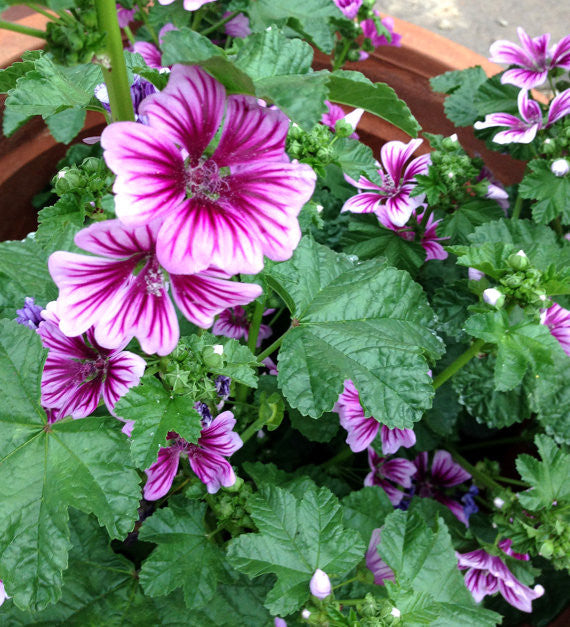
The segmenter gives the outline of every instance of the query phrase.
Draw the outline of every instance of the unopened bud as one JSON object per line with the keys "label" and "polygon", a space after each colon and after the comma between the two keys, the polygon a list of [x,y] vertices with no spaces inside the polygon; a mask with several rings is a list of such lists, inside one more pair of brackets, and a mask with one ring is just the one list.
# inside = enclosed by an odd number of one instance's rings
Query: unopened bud
{"label": "unopened bud", "polygon": [[396,618],[399,618],[401,615],[401,613],[399,609],[395,607],[391,609],[391,615]]}
{"label": "unopened bud", "polygon": [[474,268],[469,267],[468,270],[468,276],[469,280],[475,281],[479,281],[485,276],[484,273]]}
{"label": "unopened bud", "polygon": [[[279,617],[275,617],[274,622],[274,627],[287,627],[287,624],[285,620]],[[270,27],[266,29],[266,30],[270,30]]]}
{"label": "unopened bud", "polygon": [[304,608],[301,613],[303,619],[307,620],[310,617],[311,613],[308,609]]}
{"label": "unopened bud", "polygon": [[318,568],[313,575],[310,581],[310,590],[312,595],[320,599],[324,599],[331,594],[332,588],[330,580],[328,576],[325,572]]}
{"label": "unopened bud", "polygon": [[500,291],[495,288],[487,288],[483,293],[483,300],[488,304],[498,309],[502,307],[505,301],[505,297]]}
{"label": "unopened bud", "polygon": [[554,161],[551,165],[551,171],[555,176],[560,177],[565,176],[570,170],[570,164],[566,159],[562,158]]}
{"label": "unopened bud", "polygon": [[523,270],[529,267],[530,263],[526,255],[523,250],[520,250],[516,253],[510,255],[508,259],[508,263],[510,267],[516,270]]}
{"label": "unopened bud", "polygon": [[223,345],[219,344],[217,344],[212,346],[214,353],[218,355],[222,355],[224,351],[224,349]]}
{"label": "unopened bud", "polygon": [[498,509],[502,509],[505,503],[503,499],[499,497],[495,497],[493,501],[494,506]]}
{"label": "unopened bud", "polygon": [[223,364],[223,359],[222,354],[215,350],[214,346],[205,346],[202,350],[201,356],[204,363],[206,367],[213,368],[220,368]]}

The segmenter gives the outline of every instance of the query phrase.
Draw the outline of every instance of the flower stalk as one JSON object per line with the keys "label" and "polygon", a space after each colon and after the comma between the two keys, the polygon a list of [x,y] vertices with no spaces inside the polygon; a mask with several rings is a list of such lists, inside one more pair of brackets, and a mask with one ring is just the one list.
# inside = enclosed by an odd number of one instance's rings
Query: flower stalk
{"label": "flower stalk", "polygon": [[480,350],[485,343],[483,339],[478,339],[450,365],[434,378],[433,383],[434,389],[438,389],[442,385],[471,360],[475,356],[480,352]]}
{"label": "flower stalk", "polygon": [[0,29],[8,30],[42,39],[46,39],[46,35],[45,31],[17,24],[2,20],[0,20]]}

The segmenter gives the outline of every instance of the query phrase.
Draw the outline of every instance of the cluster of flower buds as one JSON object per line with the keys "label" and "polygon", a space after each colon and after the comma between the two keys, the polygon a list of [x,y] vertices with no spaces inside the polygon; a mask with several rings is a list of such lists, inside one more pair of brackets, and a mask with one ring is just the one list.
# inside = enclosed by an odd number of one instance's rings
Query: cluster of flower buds
{"label": "cluster of flower buds", "polygon": [[333,136],[329,129],[325,126],[321,124],[317,124],[309,131],[304,131],[298,124],[292,123],[287,138],[286,151],[291,158],[307,164],[318,172],[324,173],[324,168],[334,161],[335,151],[331,144]]}
{"label": "cluster of flower buds", "polygon": [[82,197],[90,194],[96,199],[100,198],[110,191],[113,178],[106,167],[102,159],[94,157],[87,157],[80,164],[62,168],[53,179],[52,183],[54,190],[60,197],[66,194],[74,194]]}

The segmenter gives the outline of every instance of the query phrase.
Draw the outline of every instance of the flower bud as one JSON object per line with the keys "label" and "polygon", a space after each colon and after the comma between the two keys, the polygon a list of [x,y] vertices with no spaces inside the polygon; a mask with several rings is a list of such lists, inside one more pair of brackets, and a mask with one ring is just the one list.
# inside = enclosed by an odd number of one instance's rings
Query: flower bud
{"label": "flower bud", "polygon": [[516,270],[523,270],[529,267],[530,263],[526,255],[523,250],[519,250],[518,252],[510,255],[507,261],[510,267]]}
{"label": "flower bud", "polygon": [[313,575],[310,581],[310,590],[312,595],[320,599],[324,599],[330,595],[332,590],[330,579],[326,573],[320,569],[317,569]]}
{"label": "flower bud", "polygon": [[213,345],[212,348],[215,354],[220,355],[222,355],[224,351],[224,349],[223,345],[219,344],[215,344],[217,345]]}
{"label": "flower bud", "polygon": [[287,624],[285,620],[279,617],[275,617],[274,622],[274,627],[287,627]]}
{"label": "flower bud", "polygon": [[452,136],[447,137],[442,140],[442,146],[446,149],[451,150],[457,148],[458,140],[457,134],[450,135]]}
{"label": "flower bud", "polygon": [[201,356],[204,363],[206,367],[213,368],[220,368],[223,364],[223,356],[215,350],[215,346],[205,346],[202,350]]}
{"label": "flower bud", "polygon": [[301,613],[303,619],[307,620],[310,617],[311,613],[307,608],[304,608]]}
{"label": "flower bud", "polygon": [[505,301],[505,297],[500,291],[495,288],[487,288],[483,293],[483,300],[488,304],[498,309],[502,307]]}
{"label": "flower bud", "polygon": [[505,502],[503,499],[499,497],[495,497],[493,501],[494,506],[498,509],[502,509],[503,505],[504,507]]}
{"label": "flower bud", "polygon": [[468,276],[469,280],[474,281],[479,281],[485,276],[484,273],[474,268],[469,267],[468,270]]}
{"label": "flower bud", "polygon": [[399,618],[401,615],[401,613],[399,609],[395,607],[391,610],[391,615],[396,618]]}
{"label": "flower bud", "polygon": [[551,171],[555,176],[560,177],[565,176],[570,170],[570,164],[565,158],[561,158],[554,161],[551,165]]}

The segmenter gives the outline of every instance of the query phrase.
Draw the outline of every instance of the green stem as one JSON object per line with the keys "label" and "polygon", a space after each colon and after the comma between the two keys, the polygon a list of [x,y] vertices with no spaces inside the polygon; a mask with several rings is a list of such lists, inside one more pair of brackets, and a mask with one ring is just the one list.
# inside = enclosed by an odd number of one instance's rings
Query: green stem
{"label": "green stem", "polygon": [[236,11],[231,13],[211,26],[202,31],[201,34],[205,36],[214,31],[235,17],[239,12]]}
{"label": "green stem", "polygon": [[262,318],[265,307],[264,302],[256,301],[255,306],[253,317],[250,326],[248,336],[248,340],[247,344],[252,353],[255,354],[256,350],[257,342],[258,337]]}
{"label": "green stem", "polygon": [[248,427],[244,431],[240,436],[241,439],[244,444],[267,423],[265,418],[258,418]]}
{"label": "green stem", "polygon": [[202,20],[204,13],[204,9],[198,9],[194,14],[193,20],[191,26],[192,30],[197,31]]}
{"label": "green stem", "polygon": [[526,482],[519,480],[501,476],[496,476],[497,481],[501,481],[500,482],[509,484],[526,488],[531,487]]}
{"label": "green stem", "polygon": [[353,599],[339,600],[336,602],[343,606],[355,606],[360,604],[364,602],[365,599],[360,598],[362,599]]}
{"label": "green stem", "polygon": [[502,490],[502,487],[484,472],[480,471],[472,465],[453,448],[454,447],[447,446],[447,448],[452,455],[456,462],[471,474],[474,481],[477,485],[486,487],[492,490]]}
{"label": "green stem", "polygon": [[101,31],[106,33],[107,37],[106,41],[107,45],[106,53],[109,59],[109,67],[102,67],[103,76],[107,87],[113,121],[134,121],[134,111],[132,102],[123,49],[121,33],[118,22],[115,0],[95,0],[95,4],[98,18],[99,27]]}
{"label": "green stem", "polygon": [[141,16],[145,26],[154,42],[156,46],[160,48],[160,43],[157,34],[155,30],[149,22],[148,20],[148,16],[143,6],[137,3],[139,9],[138,13]]}
{"label": "green stem", "polygon": [[284,333],[267,348],[263,351],[257,357],[258,364],[259,366],[264,359],[272,354],[276,350],[280,347],[283,341],[289,330]]}
{"label": "green stem", "polygon": [[511,219],[518,219],[520,215],[522,209],[523,199],[519,192],[517,196],[514,207],[513,212]]}
{"label": "green stem", "polygon": [[553,97],[557,95],[557,91],[551,76],[549,72],[548,77],[548,79],[549,85],[551,89],[553,96]]}
{"label": "green stem", "polygon": [[1,20],[0,21],[0,28],[3,29],[35,37],[42,39],[46,39],[46,32],[41,30],[24,26]]}
{"label": "green stem", "polygon": [[128,38],[130,43],[133,44],[135,43],[135,38],[133,33],[132,32],[132,31],[128,25],[127,25],[123,27],[123,31],[124,31]]}
{"label": "green stem", "polygon": [[351,41],[348,39],[344,39],[343,47],[340,54],[334,59],[333,64],[333,71],[340,69],[344,63],[350,47]]}
{"label": "green stem", "polygon": [[433,379],[433,385],[434,389],[438,389],[442,385],[475,356],[479,353],[481,348],[485,343],[483,339],[478,339],[462,354],[451,364]]}
{"label": "green stem", "polygon": [[33,2],[25,2],[24,4],[34,10],[34,11],[43,15],[52,21],[57,20],[56,16],[51,13],[50,13],[37,4]]}
{"label": "green stem", "polygon": [[361,581],[360,576],[357,575],[343,582],[332,587],[332,590],[334,590],[346,585],[355,581]]}

